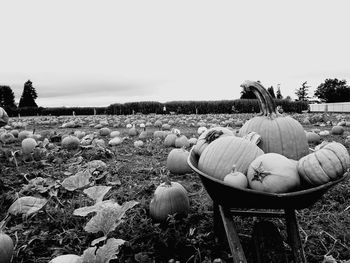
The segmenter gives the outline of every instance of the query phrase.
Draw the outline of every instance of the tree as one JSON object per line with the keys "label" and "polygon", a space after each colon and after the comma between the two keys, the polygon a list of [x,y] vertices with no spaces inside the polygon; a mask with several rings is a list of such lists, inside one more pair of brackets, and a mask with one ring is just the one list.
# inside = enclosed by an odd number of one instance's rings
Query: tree
{"label": "tree", "polygon": [[328,103],[335,102],[345,102],[350,101],[350,87],[346,85],[346,80],[339,80],[336,78],[334,79],[326,79],[325,82],[320,84],[317,88],[314,94],[314,96]]}
{"label": "tree", "polygon": [[270,94],[272,97],[272,98],[276,98],[273,86],[269,87],[267,90]]}
{"label": "tree", "polygon": [[283,97],[281,93],[280,87],[279,83],[278,86],[276,94],[276,98],[279,99],[283,99]]}
{"label": "tree", "polygon": [[35,89],[32,85],[32,83],[29,79],[24,85],[24,87],[19,103],[19,108],[26,107],[38,107],[35,101],[36,97],[37,99],[37,94]]}
{"label": "tree", "polygon": [[6,112],[7,111],[10,111],[16,109],[15,98],[14,93],[10,87],[8,86],[0,86],[0,106],[4,108]]}
{"label": "tree", "polygon": [[299,101],[307,101],[309,97],[308,94],[308,89],[311,87],[307,85],[307,81],[305,81],[299,89],[297,89],[295,93],[298,98]]}

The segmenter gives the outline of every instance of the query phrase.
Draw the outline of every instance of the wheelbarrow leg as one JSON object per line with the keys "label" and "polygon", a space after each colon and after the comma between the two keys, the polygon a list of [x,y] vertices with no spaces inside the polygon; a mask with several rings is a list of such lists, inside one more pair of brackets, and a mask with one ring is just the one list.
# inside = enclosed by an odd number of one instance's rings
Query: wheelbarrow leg
{"label": "wheelbarrow leg", "polygon": [[285,214],[287,229],[288,237],[292,251],[295,263],[306,263],[306,261],[301,241],[299,232],[298,225],[294,209],[285,209]]}
{"label": "wheelbarrow leg", "polygon": [[230,212],[230,210],[223,207],[219,205],[219,208],[222,220],[228,241],[232,255],[234,263],[247,263],[247,261],[242,247],[234,224],[232,215]]}

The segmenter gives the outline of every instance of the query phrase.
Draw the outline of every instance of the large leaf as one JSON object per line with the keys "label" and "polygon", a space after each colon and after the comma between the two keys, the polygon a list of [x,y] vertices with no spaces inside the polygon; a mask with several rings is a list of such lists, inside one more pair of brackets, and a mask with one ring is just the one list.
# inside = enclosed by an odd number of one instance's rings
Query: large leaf
{"label": "large leaf", "polygon": [[95,203],[102,202],[102,201],[104,197],[107,193],[112,187],[108,186],[94,186],[84,190],[83,192],[89,197],[95,201]]}
{"label": "large leaf", "polygon": [[73,215],[81,216],[85,217],[86,216],[90,213],[94,212],[98,212],[109,206],[114,206],[116,209],[120,207],[120,205],[112,200],[106,200],[101,202],[94,204],[96,205],[83,207],[74,210]]}
{"label": "large leaf", "polygon": [[66,190],[71,191],[72,191],[85,187],[90,184],[90,181],[91,175],[89,172],[89,171],[84,170],[78,172],[74,175],[67,178],[62,182],[62,185]]}
{"label": "large leaf", "polygon": [[105,245],[97,249],[95,247],[91,247],[85,250],[82,256],[81,257],[81,262],[84,263],[107,263],[111,260],[116,258],[116,257],[119,252],[119,246],[125,243],[125,241],[121,239],[109,238],[111,239],[108,239]]}
{"label": "large leaf", "polygon": [[45,206],[48,200],[44,198],[38,198],[30,196],[25,196],[18,199],[9,207],[8,212],[13,215],[17,215],[19,214],[28,216],[35,213]]}
{"label": "large leaf", "polygon": [[97,233],[101,231],[106,235],[114,230],[121,222],[122,217],[124,216],[127,210],[139,203],[135,201],[125,202],[122,206],[116,205],[109,205],[105,207],[100,211],[89,221],[85,227],[85,231],[93,233]]}

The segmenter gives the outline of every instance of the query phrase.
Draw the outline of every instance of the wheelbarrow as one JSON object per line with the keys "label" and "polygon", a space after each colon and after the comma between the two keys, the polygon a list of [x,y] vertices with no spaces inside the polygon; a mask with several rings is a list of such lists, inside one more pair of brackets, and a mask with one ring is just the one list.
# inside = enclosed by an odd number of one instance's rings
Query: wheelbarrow
{"label": "wheelbarrow", "polygon": [[285,218],[287,233],[292,252],[292,256],[295,263],[302,263],[306,262],[305,256],[300,237],[295,211],[309,207],[319,200],[330,188],[349,177],[349,173],[345,173],[343,177],[319,186],[305,189],[298,189],[297,191],[286,193],[270,193],[247,189],[234,188],[222,181],[208,175],[198,169],[198,155],[191,149],[187,162],[192,170],[199,175],[204,187],[213,201],[214,209],[214,228],[218,230],[218,225],[223,225],[234,263],[242,263],[247,262],[244,252],[237,233],[233,216],[275,217]]}

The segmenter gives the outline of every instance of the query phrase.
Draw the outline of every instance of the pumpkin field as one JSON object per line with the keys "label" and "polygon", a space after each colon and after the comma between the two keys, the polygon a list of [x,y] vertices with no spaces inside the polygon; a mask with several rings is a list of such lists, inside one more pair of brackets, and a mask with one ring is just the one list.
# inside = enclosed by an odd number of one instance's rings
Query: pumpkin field
{"label": "pumpkin field", "polygon": [[[123,115],[61,116],[41,116],[21,118],[10,118],[9,124],[0,129],[0,230],[0,247],[13,251],[12,263],[40,262],[58,262],[233,262],[227,242],[217,241],[213,226],[213,203],[197,174],[190,169],[186,161],[189,152],[196,144],[201,134],[211,128],[224,127],[238,137],[241,127],[255,114],[158,115],[147,114]],[[350,184],[345,180],[330,189],[313,206],[297,211],[300,235],[307,262],[350,262]],[[350,152],[350,115],[331,113],[305,113],[289,115],[301,124],[305,132],[309,148],[314,149],[323,142],[339,142]],[[238,234],[248,260],[252,257],[252,226],[261,218],[253,217],[236,218]],[[285,225],[282,219],[269,219],[277,225],[283,237],[287,237]],[[9,243],[4,236],[12,238],[14,248],[6,247],[2,243]],[[164,197],[165,203],[153,199],[157,188],[157,197]],[[284,241],[285,250],[290,254],[290,245]],[[177,209],[175,214],[167,215],[170,208]],[[161,184],[167,184],[168,188],[160,189]],[[0,251],[4,256],[7,251]]]}

